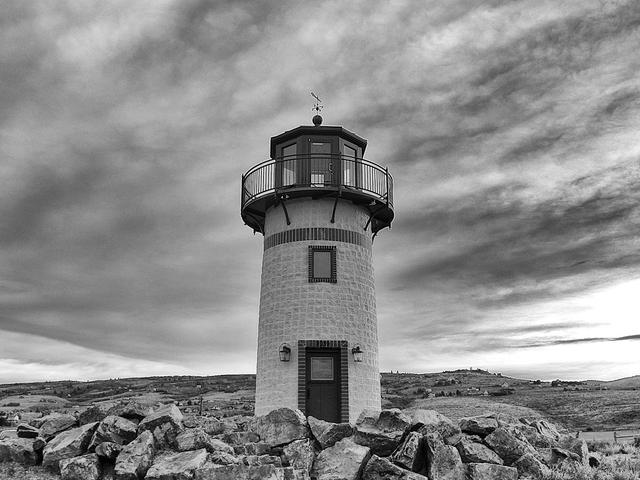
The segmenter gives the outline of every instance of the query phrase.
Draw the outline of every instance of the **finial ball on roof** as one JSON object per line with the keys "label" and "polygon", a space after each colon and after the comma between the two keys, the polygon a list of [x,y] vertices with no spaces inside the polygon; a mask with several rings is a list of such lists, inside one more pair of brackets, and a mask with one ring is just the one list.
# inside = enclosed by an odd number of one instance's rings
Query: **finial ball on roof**
{"label": "finial ball on roof", "polygon": [[319,126],[321,125],[323,120],[321,116],[319,115],[315,115],[312,120],[312,121],[315,126]]}

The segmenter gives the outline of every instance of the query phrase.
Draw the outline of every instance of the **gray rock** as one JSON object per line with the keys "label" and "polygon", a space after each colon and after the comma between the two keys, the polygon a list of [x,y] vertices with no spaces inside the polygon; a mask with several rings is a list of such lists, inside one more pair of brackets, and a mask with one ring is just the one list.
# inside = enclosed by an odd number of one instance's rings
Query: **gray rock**
{"label": "gray rock", "polygon": [[546,459],[548,464],[552,466],[557,466],[564,463],[575,463],[582,464],[583,462],[582,458],[577,454],[573,452],[560,448],[550,448],[551,453],[550,458]]}
{"label": "gray rock", "polygon": [[397,409],[393,409],[380,412],[375,419],[375,413],[366,411],[359,417],[353,437],[353,441],[358,444],[371,448],[371,453],[380,456],[389,456],[398,447],[404,436],[411,424],[409,417],[403,414]]}
{"label": "gray rock", "polygon": [[375,424],[380,429],[387,431],[407,431],[412,424],[412,419],[398,408],[391,409],[382,410]]}
{"label": "gray rock", "polygon": [[120,417],[111,415],[104,418],[98,425],[91,440],[89,447],[89,451],[94,451],[97,445],[104,442],[110,442],[124,445],[136,438],[137,429],[137,425],[130,420]]}
{"label": "gray rock", "polygon": [[182,422],[183,418],[182,414],[178,408],[173,404],[164,405],[142,419],[138,425],[138,433],[145,431],[154,431],[157,427],[161,427],[166,424],[171,425],[173,431],[177,431],[183,428]]}
{"label": "gray rock", "polygon": [[176,446],[176,437],[180,434],[180,430],[173,425],[169,423],[165,423],[155,428],[152,433],[154,437],[155,446],[157,451],[163,450],[174,449]]}
{"label": "gray rock", "polygon": [[283,456],[287,463],[292,467],[309,472],[311,469],[316,456],[316,452],[311,439],[302,439],[291,442],[291,443],[283,447]]}
{"label": "gray rock", "polygon": [[123,446],[120,444],[112,442],[102,442],[95,447],[95,453],[100,457],[106,459],[110,461],[114,461],[122,450]]}
{"label": "gray rock", "polygon": [[39,437],[40,433],[39,429],[24,423],[20,423],[16,428],[16,433],[18,438],[31,438],[31,439]]}
{"label": "gray rock", "polygon": [[518,473],[521,477],[542,478],[546,478],[550,473],[549,468],[540,461],[540,460],[530,453],[526,453],[514,462],[512,466],[517,469]]}
{"label": "gray rock", "polygon": [[508,430],[507,427],[500,427],[484,439],[485,443],[501,457],[506,465],[510,465],[523,455],[527,453],[530,453],[537,457],[538,455],[536,451],[525,439],[517,437],[515,433]]}
{"label": "gray rock", "polygon": [[583,439],[573,437],[573,436],[566,435],[562,436],[559,442],[562,449],[566,450],[575,454],[580,458],[580,462],[584,464],[584,465],[588,465],[588,459],[589,455],[588,448],[586,441]]}
{"label": "gray rock", "polygon": [[194,480],[308,480],[309,478],[305,472],[288,467],[277,467],[274,465],[249,466],[245,465],[221,465],[208,462],[195,472]]}
{"label": "gray rock", "polygon": [[502,465],[503,461],[499,455],[485,445],[467,437],[463,437],[456,446],[461,458],[464,463],[490,463]]}
{"label": "gray rock", "polygon": [[459,427],[462,432],[478,435],[484,437],[492,432],[498,427],[498,423],[496,419],[490,416],[477,416],[473,417],[467,417],[459,419]]}
{"label": "gray rock", "polygon": [[219,439],[215,439],[210,436],[200,428],[191,428],[193,429],[188,429],[177,435],[175,439],[175,445],[178,451],[183,451],[196,450],[204,448],[209,452],[219,451],[230,454],[234,453],[233,448]]}
{"label": "gray rock", "polygon": [[152,414],[153,411],[150,405],[144,404],[134,400],[128,401],[128,403],[117,405],[108,410],[107,415],[113,415],[118,416],[137,422]]}
{"label": "gray rock", "polygon": [[249,455],[242,458],[241,462],[246,465],[251,466],[270,465],[274,465],[280,467],[282,466],[282,460],[280,456],[274,455]]}
{"label": "gray rock", "polygon": [[6,462],[11,461],[26,465],[37,465],[40,461],[42,448],[44,444],[44,440],[40,438],[33,439],[29,438],[19,438],[16,436],[12,437],[4,438],[0,441],[0,462]]}
{"label": "gray rock", "polygon": [[209,459],[212,463],[224,465],[230,465],[237,464],[241,463],[239,459],[235,456],[224,452],[218,451],[209,454]]}
{"label": "gray rock", "polygon": [[63,432],[54,437],[43,449],[43,466],[47,467],[57,472],[59,471],[59,464],[60,460],[83,455],[86,451],[93,434],[98,425],[97,423],[91,423],[69,430]]}
{"label": "gray rock", "polygon": [[426,450],[423,436],[417,432],[410,432],[403,441],[393,453],[390,458],[392,462],[408,470],[415,472],[422,473],[426,472]]}
{"label": "gray rock", "polygon": [[364,446],[358,445],[349,438],[345,438],[334,445],[320,452],[314,462],[311,473],[312,478],[319,480],[357,480],[370,455],[370,449]]}
{"label": "gray rock", "polygon": [[467,470],[468,480],[518,480],[518,473],[517,468],[493,464],[483,463],[471,463],[467,465]]}
{"label": "gray rock", "polygon": [[258,442],[254,443],[249,443],[242,445],[237,445],[233,446],[233,453],[237,455],[261,455],[269,453],[272,449],[270,445],[262,442]]}
{"label": "gray rock", "polygon": [[78,415],[77,419],[80,426],[89,423],[100,422],[108,416],[107,411],[104,407],[98,405],[94,405],[86,409]]}
{"label": "gray rock", "polygon": [[534,420],[531,424],[542,436],[546,437],[552,441],[558,442],[560,440],[561,436],[556,427],[552,424],[543,419]]}
{"label": "gray rock", "polygon": [[199,428],[209,435],[215,435],[227,432],[233,430],[227,423],[214,417],[204,417],[196,415],[184,415],[183,423],[186,428]]}
{"label": "gray rock", "polygon": [[256,417],[251,423],[250,430],[258,434],[261,441],[272,446],[284,445],[292,442],[292,441],[309,437],[309,431],[307,421],[303,413],[299,410],[294,410],[287,408],[282,408],[269,412],[266,416]]}
{"label": "gray rock", "polygon": [[374,455],[373,455],[367,463],[364,469],[362,477],[363,480],[378,480],[382,479],[387,480],[428,480],[426,476],[406,470],[395,465],[387,459]]}
{"label": "gray rock", "polygon": [[97,454],[89,454],[82,456],[61,460],[60,465],[61,480],[99,480],[101,476],[101,466]]}
{"label": "gray rock", "polygon": [[466,472],[459,453],[455,446],[445,444],[441,435],[437,432],[425,434],[427,459],[427,475],[430,480],[466,480]]}
{"label": "gray rock", "polygon": [[214,437],[230,445],[243,445],[251,443],[256,443],[260,441],[260,436],[256,433],[252,431],[243,431],[239,432],[232,432],[216,435]]}
{"label": "gray rock", "polygon": [[336,442],[352,435],[353,435],[354,429],[352,425],[348,423],[333,423],[318,419],[310,415],[307,419],[311,432],[323,449],[333,446]]}
{"label": "gray rock", "polygon": [[36,420],[38,420],[40,424],[39,429],[42,437],[43,437],[48,441],[56,435],[77,425],[77,421],[74,416],[66,414],[51,414]]}
{"label": "gray rock", "polygon": [[155,451],[154,438],[151,432],[146,431],[141,434],[133,441],[125,446],[117,457],[114,472],[116,480],[137,480],[143,478],[151,465]]}
{"label": "gray rock", "polygon": [[460,440],[461,436],[460,428],[445,416],[434,410],[428,410],[418,409],[413,414],[411,420],[412,425],[412,430],[417,431],[422,434],[433,433],[439,433],[447,445],[454,445]]}
{"label": "gray rock", "polygon": [[207,462],[207,452],[204,448],[199,450],[167,454],[156,458],[146,474],[145,480],[184,480],[194,478],[196,470],[202,467]]}

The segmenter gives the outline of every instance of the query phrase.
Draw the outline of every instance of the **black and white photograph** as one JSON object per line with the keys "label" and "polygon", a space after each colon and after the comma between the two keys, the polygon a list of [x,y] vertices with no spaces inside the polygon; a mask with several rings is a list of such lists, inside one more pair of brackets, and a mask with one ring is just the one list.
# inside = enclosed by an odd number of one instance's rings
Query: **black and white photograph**
{"label": "black and white photograph", "polygon": [[0,480],[640,480],[640,0],[313,0],[4,0],[0,5]]}

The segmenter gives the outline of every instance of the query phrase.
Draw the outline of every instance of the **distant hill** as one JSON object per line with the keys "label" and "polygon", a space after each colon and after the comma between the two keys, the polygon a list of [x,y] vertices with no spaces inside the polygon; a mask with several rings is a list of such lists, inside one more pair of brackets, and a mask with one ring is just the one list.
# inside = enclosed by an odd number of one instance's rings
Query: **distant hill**
{"label": "distant hill", "polygon": [[603,385],[607,386],[608,388],[629,389],[633,388],[640,389],[640,375],[634,375],[636,376],[627,377],[607,382],[603,382]]}

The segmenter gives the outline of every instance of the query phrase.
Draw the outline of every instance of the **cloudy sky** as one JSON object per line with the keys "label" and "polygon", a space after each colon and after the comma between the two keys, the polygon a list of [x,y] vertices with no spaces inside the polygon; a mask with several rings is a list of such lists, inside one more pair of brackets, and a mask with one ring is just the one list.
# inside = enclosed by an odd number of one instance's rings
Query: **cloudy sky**
{"label": "cloudy sky", "polygon": [[381,369],[422,372],[474,367],[529,378],[617,378],[640,373],[640,59],[640,3],[635,0],[509,0],[296,2],[233,2],[177,0],[66,2],[7,0],[0,7],[0,382],[177,374],[254,373],[262,239],[243,224],[239,214],[240,174],[269,156],[269,137],[311,121],[312,90],[323,99],[325,124],[345,126],[368,140],[367,158],[390,168],[395,179],[396,219],[391,230],[382,231],[374,243]]}

